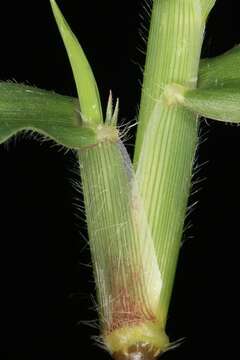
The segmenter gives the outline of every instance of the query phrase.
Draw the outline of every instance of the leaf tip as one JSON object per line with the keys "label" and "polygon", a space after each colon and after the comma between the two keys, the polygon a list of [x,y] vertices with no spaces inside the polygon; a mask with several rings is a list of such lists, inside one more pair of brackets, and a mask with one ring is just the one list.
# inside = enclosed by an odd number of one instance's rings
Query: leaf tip
{"label": "leaf tip", "polygon": [[71,65],[77,89],[80,105],[81,111],[82,113],[89,123],[103,123],[102,114],[101,103],[97,85],[91,68],[84,52],[76,37],[71,30],[71,29],[64,17],[55,0],[50,0],[51,7],[60,33],[66,49]]}

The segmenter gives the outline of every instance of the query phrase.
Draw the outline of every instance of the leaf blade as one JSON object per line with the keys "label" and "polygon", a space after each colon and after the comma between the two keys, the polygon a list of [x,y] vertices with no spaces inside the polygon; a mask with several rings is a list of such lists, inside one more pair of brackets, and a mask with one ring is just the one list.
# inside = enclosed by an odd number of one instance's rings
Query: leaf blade
{"label": "leaf blade", "polygon": [[230,82],[227,87],[217,88],[209,88],[190,90],[185,91],[183,101],[183,105],[190,110],[202,116],[207,117],[212,119],[226,122],[239,123],[240,121],[240,85],[238,88],[235,86],[230,87]]}
{"label": "leaf blade", "polygon": [[79,107],[77,99],[61,95],[48,91],[43,90],[28,86],[11,83],[1,82],[0,85],[0,143],[4,142],[13,135],[22,130],[27,129],[33,130],[41,133],[53,139],[57,142],[69,148],[79,148],[92,145],[97,142],[95,130],[82,124],[79,112]]}
{"label": "leaf blade", "polygon": [[240,83],[240,46],[238,45],[233,48],[225,53],[213,58],[208,58],[201,60],[200,65],[198,79],[198,87],[203,88],[219,86],[223,86],[230,81],[238,79]]}
{"label": "leaf blade", "polygon": [[50,0],[51,5],[54,16],[60,33],[66,49],[71,65],[77,89],[79,99],[80,103],[81,112],[84,119],[88,122],[97,124],[103,122],[103,118],[101,105],[99,93],[97,85],[91,68],[85,55],[83,50],[76,37],[71,30],[68,24],[60,10],[55,0]]}

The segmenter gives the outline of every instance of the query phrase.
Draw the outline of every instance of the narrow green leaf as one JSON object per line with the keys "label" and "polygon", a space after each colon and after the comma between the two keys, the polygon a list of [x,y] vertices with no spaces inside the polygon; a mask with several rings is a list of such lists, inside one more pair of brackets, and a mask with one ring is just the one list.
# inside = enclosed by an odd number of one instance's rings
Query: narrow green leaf
{"label": "narrow green leaf", "polygon": [[202,116],[217,120],[228,122],[240,122],[240,82],[233,82],[228,84],[228,87],[210,88],[205,88],[190,90],[185,91],[182,104],[187,108],[197,113]]}
{"label": "narrow green leaf", "polygon": [[103,119],[101,105],[98,89],[93,73],[85,55],[77,39],[71,30],[69,26],[56,3],[55,0],[50,0],[53,12],[68,55],[71,65],[74,76],[79,98],[81,112],[83,119],[87,122],[95,123],[95,124],[103,122]]}
{"label": "narrow green leaf", "polygon": [[229,81],[234,79],[238,79],[240,83],[240,47],[239,45],[225,53],[221,55],[214,58],[206,59],[201,60],[199,72],[198,85],[200,88],[217,86],[217,87],[226,85],[227,87]]}
{"label": "narrow green leaf", "polygon": [[19,131],[25,129],[32,129],[52,138],[57,142],[65,146],[72,148],[79,148],[95,144],[97,142],[95,130],[84,126],[80,117],[78,100],[70,97],[60,95],[47,91],[28,86],[1,82],[0,85],[0,143],[4,142],[10,137]]}

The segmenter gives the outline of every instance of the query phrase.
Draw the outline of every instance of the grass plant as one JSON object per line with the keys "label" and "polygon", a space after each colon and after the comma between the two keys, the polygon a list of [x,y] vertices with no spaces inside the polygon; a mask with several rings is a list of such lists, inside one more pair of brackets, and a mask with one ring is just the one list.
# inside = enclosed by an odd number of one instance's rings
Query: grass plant
{"label": "grass plant", "polygon": [[52,138],[57,142],[78,151],[89,237],[96,287],[100,324],[101,340],[109,352],[117,359],[151,359],[171,348],[171,343],[165,331],[174,278],[190,189],[192,169],[198,137],[199,115],[222,121],[240,122],[239,64],[240,52],[238,47],[214,59],[200,59],[205,27],[208,15],[215,4],[215,0],[153,0],[151,19],[134,156],[132,162],[122,141],[122,136],[117,125],[119,102],[114,105],[110,94],[105,117],[103,115],[99,92],[92,70],[81,47],[54,0],[50,0],[54,15],[68,54],[77,88],[78,100],[33,88],[9,83],[0,83],[0,142],[4,141],[12,135],[25,128],[36,130]]}

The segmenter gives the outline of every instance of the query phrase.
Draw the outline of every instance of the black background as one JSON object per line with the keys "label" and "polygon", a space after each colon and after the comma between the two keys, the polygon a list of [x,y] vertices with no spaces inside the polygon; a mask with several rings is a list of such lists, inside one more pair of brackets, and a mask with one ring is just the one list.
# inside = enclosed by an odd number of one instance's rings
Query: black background
{"label": "black background", "polygon": [[[97,319],[92,298],[94,291],[87,240],[79,232],[86,236],[86,225],[76,216],[85,217],[75,208],[79,195],[76,189],[72,187],[71,180],[79,181],[78,172],[74,170],[75,155],[61,150],[50,141],[43,144],[32,137],[20,136],[0,146],[0,236],[0,294],[1,298],[0,317],[0,349],[2,353],[39,359],[49,354],[55,358],[78,359],[97,358],[108,359],[109,355],[97,346],[91,336],[98,335],[98,330],[86,325]],[[185,233],[169,315],[168,333],[172,341],[185,337],[184,343],[178,348],[164,355],[165,359],[183,359],[203,358],[213,352],[214,358],[222,355],[231,356],[238,344],[238,319],[237,293],[239,285],[238,271],[239,255],[240,171],[240,127],[209,121],[201,124],[202,141],[198,153],[199,170],[195,179],[201,180],[198,186],[199,192],[190,198],[190,203],[198,201],[187,222],[191,227]],[[95,73],[105,109],[109,89],[113,89],[114,97],[120,97],[120,118],[134,121],[139,103],[142,73],[139,65],[144,66],[144,57],[137,48],[145,49],[145,45],[139,34],[141,20],[139,15],[144,14],[143,1],[81,1],[59,0],[59,4],[83,47]],[[48,1],[0,2],[0,79],[26,83],[76,97],[75,87],[67,57],[51,13]],[[209,19],[202,56],[215,56],[240,42],[240,22],[237,1],[219,0]],[[131,152],[134,137],[128,143]]]}

